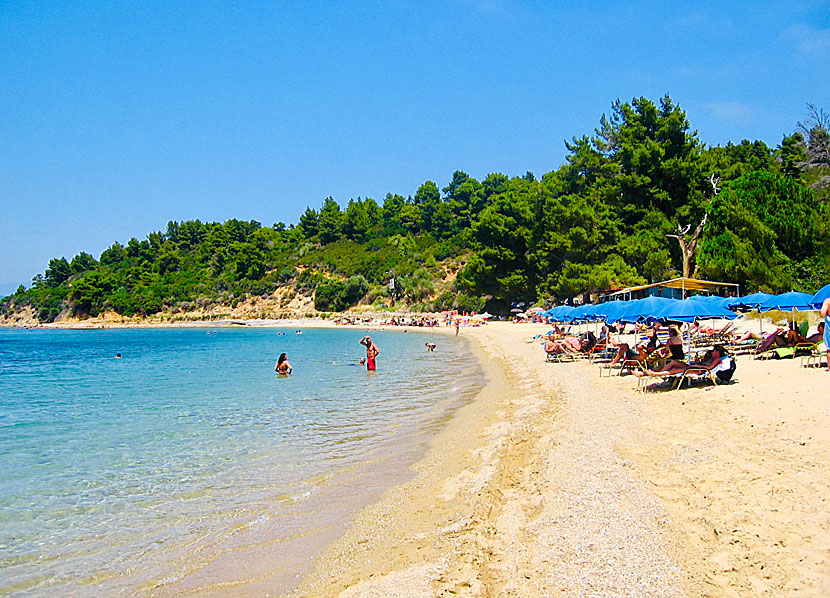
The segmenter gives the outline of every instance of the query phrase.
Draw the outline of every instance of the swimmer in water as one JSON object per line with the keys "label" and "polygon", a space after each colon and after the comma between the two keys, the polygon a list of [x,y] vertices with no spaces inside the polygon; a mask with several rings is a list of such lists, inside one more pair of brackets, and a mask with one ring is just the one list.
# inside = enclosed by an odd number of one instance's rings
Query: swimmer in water
{"label": "swimmer in water", "polygon": [[425,343],[425,345],[427,348],[428,352],[434,352],[435,349],[437,345],[434,343]]}
{"label": "swimmer in water", "polygon": [[120,353],[117,353],[115,356],[115,358],[119,359],[123,357],[122,356]]}
{"label": "swimmer in water", "polygon": [[287,376],[291,374],[293,370],[292,366],[287,360],[286,353],[282,353],[279,357],[275,367],[275,371],[282,376]]}

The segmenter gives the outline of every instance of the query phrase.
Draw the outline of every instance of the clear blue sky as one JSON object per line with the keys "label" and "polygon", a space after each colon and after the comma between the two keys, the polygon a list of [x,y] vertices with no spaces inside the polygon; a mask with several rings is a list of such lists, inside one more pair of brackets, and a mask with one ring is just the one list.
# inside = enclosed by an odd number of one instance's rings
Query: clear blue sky
{"label": "clear blue sky", "polygon": [[89,252],[96,257],[110,244],[164,229],[169,220],[296,222],[302,211],[330,194],[343,206],[354,196],[381,198],[389,191],[410,195],[428,178],[444,187],[458,168],[480,179],[492,171],[518,176],[529,170],[539,175],[557,168],[565,158],[564,140],[591,132],[616,98],[672,96],[686,111],[701,140],[711,145],[759,139],[774,147],[805,118],[807,101],[830,110],[830,2],[571,2],[504,0],[301,2],[26,2],[9,0],[0,4],[0,296],[44,270],[50,258]]}

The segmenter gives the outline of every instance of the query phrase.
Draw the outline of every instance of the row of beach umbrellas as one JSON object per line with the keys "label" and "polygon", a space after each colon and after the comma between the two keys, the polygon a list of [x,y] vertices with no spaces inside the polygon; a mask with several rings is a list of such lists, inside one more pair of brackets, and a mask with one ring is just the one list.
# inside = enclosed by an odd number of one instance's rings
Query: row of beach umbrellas
{"label": "row of beach umbrellas", "polygon": [[830,297],[830,283],[814,295],[794,291],[777,295],[760,292],[751,294],[740,298],[697,295],[681,300],[651,296],[643,299],[624,301],[614,301],[598,304],[588,304],[577,307],[561,305],[539,313],[551,321],[564,322],[580,322],[599,321],[624,323],[666,321],[691,322],[702,319],[733,319],[739,316],[736,312],[755,310],[762,312],[776,310],[793,312],[819,309],[824,300]]}

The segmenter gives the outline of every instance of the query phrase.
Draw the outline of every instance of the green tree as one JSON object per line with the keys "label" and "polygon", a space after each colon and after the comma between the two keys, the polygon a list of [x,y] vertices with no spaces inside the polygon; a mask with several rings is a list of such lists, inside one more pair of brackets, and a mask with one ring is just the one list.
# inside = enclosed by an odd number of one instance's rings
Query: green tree
{"label": "green tree", "polygon": [[311,238],[315,236],[319,233],[319,216],[317,212],[308,206],[304,213],[300,216],[298,228],[300,229],[305,238]]}
{"label": "green tree", "polygon": [[376,233],[376,229],[379,223],[379,209],[376,203],[372,199],[362,200],[350,200],[344,215],[343,234],[348,238],[359,242],[366,241]]}
{"label": "green tree", "polygon": [[[527,194],[512,190],[494,197],[492,202],[480,215],[472,230],[475,252],[459,275],[458,283],[462,290],[471,290],[494,297],[499,302],[535,298],[536,279],[528,264],[527,254],[533,243],[534,209],[531,199]],[[502,188],[508,187],[508,183],[503,183]]]}
{"label": "green tree", "polygon": [[70,268],[73,274],[79,274],[94,269],[98,263],[89,253],[81,252],[73,258],[70,264]]}
{"label": "green tree", "polygon": [[320,242],[324,244],[330,243],[339,239],[342,233],[344,220],[344,215],[336,201],[331,197],[327,197],[324,201],[319,214],[319,230]]}
{"label": "green tree", "polygon": [[49,287],[56,287],[61,285],[72,275],[72,271],[70,265],[64,257],[59,258],[54,258],[50,260],[49,265],[45,272],[45,284]]}
{"label": "green tree", "polygon": [[780,170],[783,175],[797,180],[801,179],[803,172],[803,166],[807,160],[807,155],[805,142],[802,133],[797,133],[784,137],[777,153],[781,163]]}
{"label": "green tree", "polygon": [[750,289],[789,290],[793,284],[792,268],[807,261],[816,265],[816,255],[827,255],[825,246],[826,224],[821,215],[821,208],[815,201],[811,192],[792,178],[769,172],[755,172],[744,176],[727,185],[710,206],[710,220],[702,240],[698,262],[704,274],[737,282]]}
{"label": "green tree", "polygon": [[420,223],[418,223],[420,230],[427,232],[433,232],[434,228],[434,217],[442,202],[439,189],[434,181],[428,180],[419,187],[414,197],[413,204],[419,208]]}
{"label": "green tree", "polygon": [[661,210],[671,220],[677,215],[683,218],[699,218],[702,214],[704,176],[700,169],[700,144],[683,111],[665,95],[657,106],[645,97],[634,98],[631,103],[622,103],[618,100],[614,105],[611,117],[602,116],[594,141],[597,148],[618,165],[619,173],[615,178],[620,190],[617,200],[624,223],[631,228],[651,209]]}

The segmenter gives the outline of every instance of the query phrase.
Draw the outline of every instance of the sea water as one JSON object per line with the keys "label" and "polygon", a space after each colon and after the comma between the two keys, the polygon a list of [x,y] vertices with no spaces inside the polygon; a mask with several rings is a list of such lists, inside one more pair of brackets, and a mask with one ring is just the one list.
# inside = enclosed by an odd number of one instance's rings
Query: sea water
{"label": "sea water", "polygon": [[[343,531],[353,513],[389,486],[412,476],[409,467],[452,408],[469,399],[482,384],[482,374],[463,339],[390,329],[371,333],[380,350],[377,372],[368,372],[356,362],[366,351],[359,343],[364,329],[331,329],[200,328],[194,329],[42,330],[0,330],[0,596],[166,595],[232,587],[259,579],[270,590],[286,592],[307,569],[314,555]],[[295,372],[289,377],[277,377],[273,367],[280,352],[286,352]],[[438,343],[435,353],[426,351],[426,341]]]}

